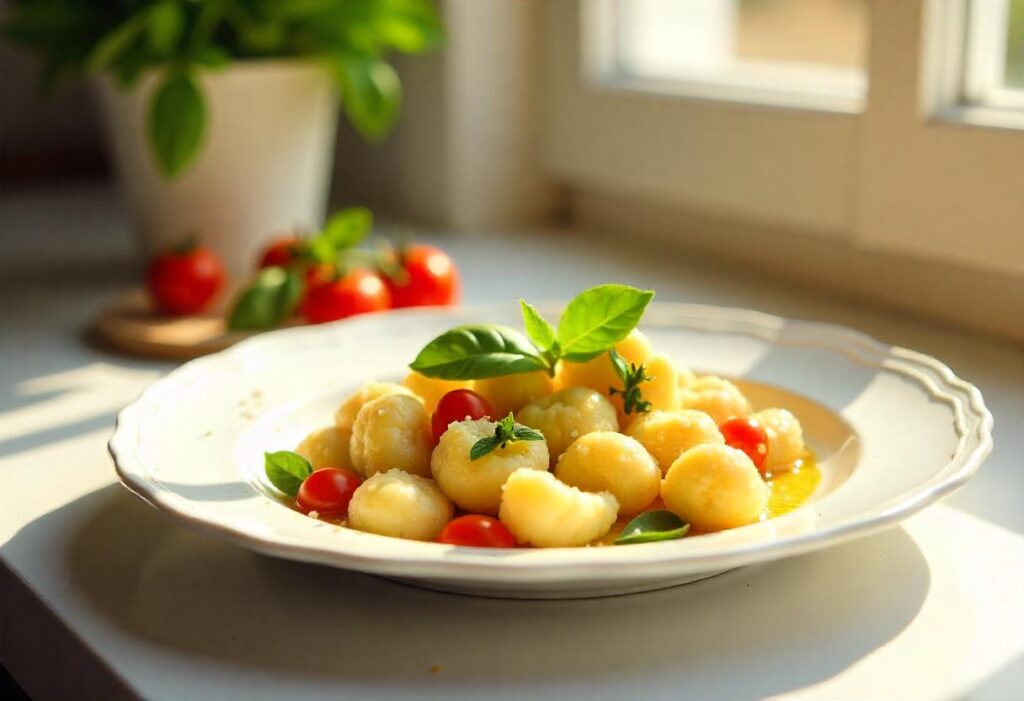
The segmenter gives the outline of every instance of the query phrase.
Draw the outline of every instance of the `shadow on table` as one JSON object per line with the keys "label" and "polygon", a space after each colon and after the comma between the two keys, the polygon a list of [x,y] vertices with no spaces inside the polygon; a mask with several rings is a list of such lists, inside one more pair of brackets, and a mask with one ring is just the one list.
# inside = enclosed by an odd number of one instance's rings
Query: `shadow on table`
{"label": "shadow on table", "polygon": [[[68,583],[101,616],[126,635],[183,654],[267,673],[328,683],[343,680],[432,693],[499,685],[503,691],[527,690],[544,683],[602,688],[657,681],[675,696],[701,697],[726,691],[731,699],[758,698],[808,686],[830,678],[893,638],[913,620],[927,594],[930,579],[927,564],[912,539],[901,528],[823,552],[733,572],[688,586],[648,594],[597,600],[536,602],[478,599],[430,592],[368,576],[269,558],[177,527],[117,486],[110,486],[63,507],[79,511],[70,522],[82,524],[65,545]],[[35,521],[6,545],[12,547],[33,528],[47,529],[46,519],[63,517],[57,512]]]}

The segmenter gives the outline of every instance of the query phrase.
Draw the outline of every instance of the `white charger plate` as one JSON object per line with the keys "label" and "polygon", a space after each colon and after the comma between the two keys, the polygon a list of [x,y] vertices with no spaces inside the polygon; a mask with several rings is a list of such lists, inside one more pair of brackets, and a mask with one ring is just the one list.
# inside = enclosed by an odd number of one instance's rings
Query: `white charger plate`
{"label": "white charger plate", "polygon": [[[442,310],[415,310],[365,316],[343,322],[263,334],[217,354],[192,361],[159,380],[121,414],[109,447],[122,482],[134,493],[181,524],[273,556],[318,563],[405,580],[421,586],[466,594],[521,598],[565,598],[603,596],[659,589],[697,580],[728,569],[812,551],[878,531],[899,521],[964,485],[991,450],[992,419],[978,390],[931,357],[881,343],[852,330],[822,323],[793,321],[751,311],[692,305],[653,304],[640,325],[656,348],[696,369],[736,378],[756,407],[783,406],[797,414],[822,473],[822,482],[808,503],[785,516],[728,531],[668,542],[609,547],[497,550],[457,547],[382,537],[335,526],[303,516],[276,500],[263,474],[263,451],[291,449],[312,429],[329,423],[342,398],[367,380],[403,377],[407,364],[427,341],[457,324],[488,321],[519,327],[519,309],[514,305]],[[555,318],[560,305],[541,305],[548,318]]]}

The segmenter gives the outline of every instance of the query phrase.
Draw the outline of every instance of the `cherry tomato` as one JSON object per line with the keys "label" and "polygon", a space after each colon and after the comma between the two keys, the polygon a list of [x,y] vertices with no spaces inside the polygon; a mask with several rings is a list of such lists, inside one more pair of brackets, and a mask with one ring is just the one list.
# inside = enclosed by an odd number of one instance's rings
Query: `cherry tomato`
{"label": "cherry tomato", "polygon": [[456,389],[447,393],[440,399],[432,416],[432,428],[435,441],[439,441],[441,437],[451,423],[469,419],[492,418],[493,410],[488,401],[481,395],[469,389]]}
{"label": "cherry tomato", "polygon": [[378,274],[365,270],[355,270],[341,278],[314,285],[307,291],[301,306],[301,314],[309,323],[322,323],[345,318],[359,314],[385,310],[391,307],[390,292]]}
{"label": "cherry tomato", "polygon": [[170,249],[160,254],[151,261],[146,276],[148,290],[160,312],[172,315],[184,315],[198,313],[206,307],[222,287],[225,275],[223,266],[218,256],[210,249],[200,246],[192,246],[184,249]]}
{"label": "cherry tomato", "polygon": [[304,272],[305,288],[308,291],[321,284],[328,283],[335,279],[336,275],[336,270],[335,266],[325,263],[318,263],[308,267]]}
{"label": "cherry tomato", "polygon": [[345,517],[353,494],[362,481],[354,472],[346,469],[327,467],[315,470],[300,485],[296,498],[296,507],[305,514],[315,510],[320,516]]}
{"label": "cherry tomato", "polygon": [[395,307],[431,306],[450,305],[457,303],[460,295],[460,281],[457,269],[448,255],[435,247],[424,245],[415,245],[400,251],[398,258],[400,270],[388,279]]}
{"label": "cherry tomato", "polygon": [[301,237],[292,235],[276,238],[264,249],[259,264],[260,269],[273,266],[286,266],[294,262],[301,253],[304,243]]}
{"label": "cherry tomato", "polygon": [[754,419],[735,417],[727,420],[721,424],[719,428],[728,446],[741,450],[749,456],[760,472],[765,472],[765,464],[768,452],[769,440],[766,430]]}
{"label": "cherry tomato", "polygon": [[444,527],[438,537],[438,542],[451,545],[498,548],[516,548],[516,541],[512,533],[498,520],[489,516],[472,514],[455,518]]}

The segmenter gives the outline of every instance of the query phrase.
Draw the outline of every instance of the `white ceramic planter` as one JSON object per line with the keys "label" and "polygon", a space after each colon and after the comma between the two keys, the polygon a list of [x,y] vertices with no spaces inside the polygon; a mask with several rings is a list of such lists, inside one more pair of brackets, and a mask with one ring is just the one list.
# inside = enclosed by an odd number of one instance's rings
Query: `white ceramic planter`
{"label": "white ceramic planter", "polygon": [[150,98],[159,78],[156,74],[145,76],[131,93],[120,92],[108,78],[98,82],[98,91],[116,169],[141,240],[142,253],[148,255],[161,247],[194,236],[220,253],[229,271],[237,275],[249,272],[263,242],[276,234],[296,226],[311,228],[322,224],[329,189],[338,107],[337,95],[328,72],[319,66],[305,61],[242,61],[223,71],[201,73],[200,82],[210,111],[207,135],[198,159],[179,178],[168,182],[158,171],[145,129]]}

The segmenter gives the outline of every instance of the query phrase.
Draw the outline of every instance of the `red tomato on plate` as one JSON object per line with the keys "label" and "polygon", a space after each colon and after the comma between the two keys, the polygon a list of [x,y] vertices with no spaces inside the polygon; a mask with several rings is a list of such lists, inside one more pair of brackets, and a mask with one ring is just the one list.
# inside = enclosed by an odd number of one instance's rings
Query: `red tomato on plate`
{"label": "red tomato on plate", "polygon": [[354,472],[346,469],[326,467],[313,471],[300,485],[296,498],[296,507],[305,514],[315,510],[320,516],[345,517],[353,494],[362,481]]}
{"label": "red tomato on plate", "polygon": [[725,439],[726,445],[740,450],[748,455],[760,472],[764,473],[769,444],[769,440],[766,430],[754,419],[734,417],[727,420],[720,425],[719,429]]}
{"label": "red tomato on plate", "polygon": [[163,313],[173,315],[195,314],[205,309],[223,285],[225,275],[223,266],[218,256],[210,249],[200,246],[192,246],[184,249],[170,249],[156,256],[149,265],[146,277],[148,290],[158,310]]}
{"label": "red tomato on plate", "polygon": [[444,252],[434,247],[425,245],[415,245],[400,251],[398,261],[400,269],[387,279],[395,307],[434,306],[452,305],[459,301],[460,293],[460,280],[458,272],[451,258]]}
{"label": "red tomato on plate", "polygon": [[493,409],[487,400],[481,395],[469,389],[456,389],[447,393],[440,399],[432,416],[432,429],[435,441],[439,441],[449,425],[454,422],[470,419],[493,418]]}
{"label": "red tomato on plate", "polygon": [[359,314],[386,310],[391,308],[391,297],[387,287],[379,275],[367,270],[357,269],[340,278],[314,285],[308,289],[301,305],[301,315],[310,323],[322,323],[345,318]]}
{"label": "red tomato on plate", "polygon": [[516,548],[516,540],[512,533],[498,520],[489,516],[472,514],[456,518],[449,522],[442,530],[437,540],[444,544],[475,547],[506,548]]}

